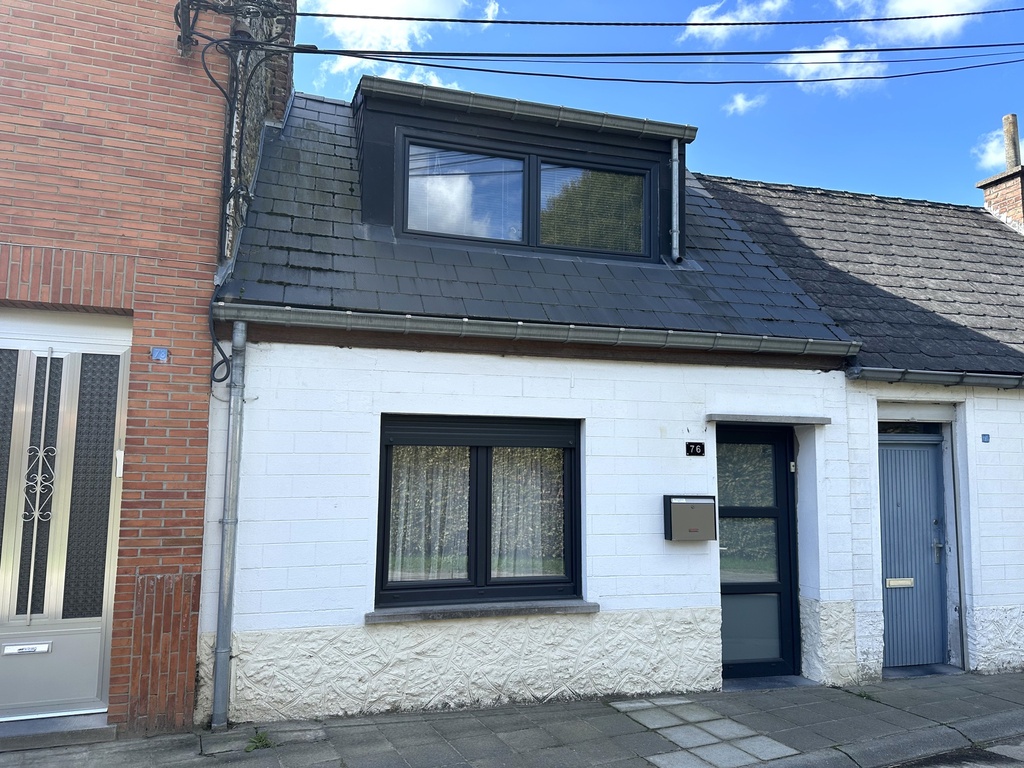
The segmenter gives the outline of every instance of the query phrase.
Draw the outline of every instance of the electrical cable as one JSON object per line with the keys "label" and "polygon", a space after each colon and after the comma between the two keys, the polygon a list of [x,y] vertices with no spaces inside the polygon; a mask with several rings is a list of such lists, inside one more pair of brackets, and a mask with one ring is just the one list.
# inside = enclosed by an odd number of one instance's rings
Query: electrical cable
{"label": "electrical cable", "polygon": [[761,21],[655,22],[563,21],[532,20],[444,18],[409,16],[394,16],[328,13],[324,12],[297,12],[293,15],[300,18],[321,18],[350,20],[418,22],[450,24],[468,24],[522,26],[599,27],[644,27],[681,28],[795,26],[879,23],[959,18],[1019,12],[1024,10],[1024,6],[1014,8],[955,13],[907,16],[840,19]]}
{"label": "electrical cable", "polygon": [[[214,350],[218,353],[219,359],[212,364],[210,375],[212,383],[222,383],[230,378],[231,370],[231,359],[226,353],[216,336],[213,309],[218,297],[220,290],[220,285],[214,289],[211,296],[208,314],[208,323],[209,333],[213,344]],[[218,370],[223,370],[223,374],[218,374]]]}
{"label": "electrical cable", "polygon": [[[277,35],[265,44],[255,41],[231,37],[215,39],[192,30],[194,34],[208,41],[202,50],[200,57],[201,64],[208,78],[224,97],[228,112],[225,122],[224,146],[229,147],[234,128],[236,109],[240,93],[247,94],[256,74],[268,60],[289,51],[285,50],[271,50],[249,69],[243,85],[238,73],[238,64],[232,53],[232,48],[243,49],[247,59],[251,52],[260,50],[263,46],[274,47],[274,41],[282,35]],[[232,182],[231,152],[224,151],[221,180],[223,209],[218,236],[218,255],[223,254],[226,247],[227,231],[230,221],[229,203],[243,190]],[[216,337],[213,316],[213,306],[219,292],[218,286],[211,297],[208,320],[209,330],[213,347],[220,359],[213,363],[210,374],[212,383],[220,383],[230,378],[231,360]],[[227,57],[229,64],[229,83],[227,88],[219,82],[211,70],[207,60],[209,50],[216,50]],[[239,119],[239,135],[244,136],[247,123],[248,98],[242,98],[242,109]],[[242,179],[242,153],[238,152],[234,172]]]}
{"label": "electrical cable", "polygon": [[[734,85],[803,84],[901,79],[909,77],[957,72],[1020,63],[1021,59],[894,74],[812,78],[700,80],[687,80],[652,78],[614,77],[463,66],[440,63],[470,58],[481,61],[506,60],[521,63],[536,63],[536,57],[553,63],[576,59],[573,63],[594,63],[582,59],[597,59],[609,57],[618,60],[641,57],[655,57],[659,59],[706,57],[701,63],[706,63],[707,52],[667,52],[541,53],[535,54],[499,52],[422,52],[412,53],[334,49],[311,49],[306,46],[281,46],[278,50],[323,55],[333,55],[385,63],[460,71],[597,82],[617,82],[639,84],[701,85],[730,86]],[[772,56],[809,57],[803,61],[773,61],[768,64],[809,65],[821,66],[826,63],[815,57],[846,54],[862,57],[879,53],[1000,50],[1011,56],[1015,49],[1024,48],[1024,42],[970,44],[939,46],[903,46],[879,48],[799,49],[718,52],[712,55],[727,57]],[[838,62],[838,65],[884,63],[869,58],[854,58]],[[740,62],[750,64],[759,62]]]}
{"label": "electrical cable", "polygon": [[312,49],[307,46],[292,46],[291,50],[296,53],[312,53],[347,56],[412,56],[422,58],[440,59],[464,57],[477,57],[483,59],[504,59],[517,58],[530,59],[537,57],[556,59],[595,58],[604,57],[616,59],[644,57],[659,58],[688,58],[713,56],[726,58],[757,55],[770,56],[879,53],[905,53],[939,51],[1006,49],[1024,47],[1024,42],[990,43],[922,46],[892,46],[886,47],[809,49],[803,48],[749,51],[657,51],[635,52],[534,52],[439,51],[407,52],[387,50],[339,49]]}
{"label": "electrical cable", "polygon": [[[604,65],[627,66],[632,65],[655,66],[675,66],[692,65],[696,66],[723,65],[760,66],[777,63],[778,59],[754,60],[742,60],[728,59],[720,61],[714,58],[714,54],[708,54],[708,59],[674,61],[661,59],[657,60],[603,60],[599,59],[583,60],[556,60],[540,58],[502,59],[506,62],[522,63],[573,65]],[[871,59],[873,63],[893,64],[964,60],[968,59],[991,58],[1008,54],[996,51],[995,53],[964,54],[948,56],[924,57],[913,58]],[[817,60],[791,63],[812,65],[849,64],[850,60]],[[413,58],[418,60],[431,58],[429,54],[421,55],[414,53],[396,53],[392,55],[397,59]],[[491,59],[472,57],[455,57],[443,59],[447,61],[470,62],[485,62]],[[416,66],[429,66],[417,62]]]}
{"label": "electrical cable", "polygon": [[[642,84],[688,85],[693,86],[700,85],[731,86],[735,85],[810,84],[837,82],[870,81],[892,80],[920,76],[951,73],[1020,63],[1024,62],[1023,58],[943,69],[881,75],[864,75],[797,79],[789,78],[772,79],[684,80],[594,76],[546,72],[533,72],[517,70],[505,70],[481,67],[468,67],[441,63],[419,64],[408,59],[394,59],[382,56],[354,56],[365,60],[459,71],[510,75],[593,82],[608,82]],[[842,64],[871,64],[876,62],[870,59],[852,59]]]}

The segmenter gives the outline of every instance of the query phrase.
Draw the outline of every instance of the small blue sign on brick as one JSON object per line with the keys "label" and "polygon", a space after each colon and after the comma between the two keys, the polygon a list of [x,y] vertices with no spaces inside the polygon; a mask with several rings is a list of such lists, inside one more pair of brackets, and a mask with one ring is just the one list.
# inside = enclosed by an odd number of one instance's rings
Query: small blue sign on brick
{"label": "small blue sign on brick", "polygon": [[165,363],[169,361],[169,348],[155,347],[151,349],[151,358],[154,362]]}

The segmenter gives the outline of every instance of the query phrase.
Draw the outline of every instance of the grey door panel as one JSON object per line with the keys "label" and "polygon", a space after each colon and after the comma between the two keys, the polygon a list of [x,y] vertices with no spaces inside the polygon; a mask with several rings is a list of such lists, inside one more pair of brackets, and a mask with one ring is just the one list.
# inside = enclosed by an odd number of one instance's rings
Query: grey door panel
{"label": "grey door panel", "polygon": [[933,442],[894,442],[893,437],[879,444],[879,461],[882,534],[882,565],[884,632],[884,666],[891,667],[942,663],[947,662],[946,593],[945,578],[943,492],[940,436]]}

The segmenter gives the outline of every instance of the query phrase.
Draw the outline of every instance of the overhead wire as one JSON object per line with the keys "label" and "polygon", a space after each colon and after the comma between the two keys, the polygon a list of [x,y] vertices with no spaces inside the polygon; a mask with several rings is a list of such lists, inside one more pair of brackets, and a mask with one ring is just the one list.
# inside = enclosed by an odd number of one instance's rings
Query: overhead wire
{"label": "overhead wire", "polygon": [[848,54],[1003,49],[1024,47],[1024,42],[918,46],[905,46],[813,49],[801,48],[735,51],[697,51],[569,52],[437,51],[406,52],[387,50],[341,49],[312,49],[302,46],[296,46],[298,52],[308,52],[335,55],[361,56],[370,55],[405,56],[438,59],[464,57],[468,56],[486,59],[530,58],[539,57],[555,59],[597,58],[601,57],[619,59],[646,56],[653,58],[733,57],[759,55],[781,56],[796,55]]}
{"label": "overhead wire", "polygon": [[[939,74],[945,74],[1020,63],[1024,62],[1024,58],[941,69],[879,75],[858,75],[827,77],[805,78],[703,80],[684,80],[653,78],[637,78],[526,71],[522,70],[506,70],[483,67],[470,67],[441,63],[419,64],[408,59],[394,59],[382,56],[355,56],[366,60],[457,71],[461,71],[593,82],[610,82],[640,84],[686,85],[714,85],[718,86],[733,85],[812,84],[836,82],[869,81],[880,81]],[[877,62],[871,59],[852,59],[839,63],[843,65],[854,64],[872,64]],[[786,62],[788,64],[820,64],[817,62]]]}
{"label": "overhead wire", "polygon": [[[582,60],[564,60],[528,57],[503,59],[503,62],[518,63],[573,65],[603,65],[627,66],[631,65],[654,66],[676,66],[691,65],[695,66],[724,65],[754,66],[777,63],[777,59],[759,59],[744,60],[730,59],[718,60],[713,53],[708,53],[706,59],[689,59],[678,61],[660,59],[610,60],[597,58]],[[870,59],[874,63],[893,64],[964,60],[969,59],[990,58],[1009,55],[1005,52],[909,58]],[[407,57],[419,60],[428,60],[432,58],[429,53],[405,53],[395,52],[394,57],[403,59]],[[850,63],[850,59],[816,60],[801,63],[817,65],[842,64]],[[472,62],[486,62],[492,59],[468,56],[446,58],[445,61]],[[860,49],[861,52],[871,49]]]}
{"label": "overhead wire", "polygon": [[[643,63],[639,59],[650,58],[669,63],[689,63],[712,64],[742,57],[761,56],[791,57],[766,61],[732,61],[728,63],[752,65],[823,66],[832,65],[921,63],[975,57],[1012,56],[1024,47],[1024,42],[933,46],[900,46],[875,48],[787,49],[752,51],[697,52],[693,51],[599,52],[550,52],[538,53],[427,51],[410,53],[381,50],[323,49],[300,46],[290,47],[293,52],[347,57],[381,63],[479,73],[594,82],[610,82],[640,84],[733,86],[738,85],[806,84],[838,82],[894,80],[912,77],[960,72],[1021,63],[1024,59],[1018,58],[952,67],[886,74],[803,78],[778,78],[699,80],[593,75],[462,65],[451,63],[473,61],[506,61],[521,64],[550,63],[596,64],[601,63]],[[879,60],[870,57],[880,53],[895,53],[973,51],[989,51],[989,53],[963,56]],[[846,54],[849,58],[832,61],[820,57]]]}
{"label": "overhead wire", "polygon": [[295,12],[295,17],[353,20],[418,22],[425,23],[525,26],[598,27],[612,28],[617,27],[641,27],[680,28],[794,26],[877,23],[963,18],[1024,11],[1024,7],[940,14],[925,14],[909,16],[873,17],[834,19],[755,21],[652,21],[634,22],[608,21],[530,20],[477,18],[473,19],[412,16],[396,16],[315,12]]}
{"label": "overhead wire", "polygon": [[[410,52],[339,49],[312,50],[307,45],[296,51],[341,56],[382,63],[470,72],[603,82],[646,84],[713,85],[802,84],[859,80],[881,80],[950,73],[1018,63],[1018,59],[980,64],[884,75],[856,75],[828,78],[781,78],[702,80],[603,76],[464,65],[499,60],[524,64],[574,64],[596,65],[608,63],[640,65],[677,63],[818,66],[839,66],[860,63],[907,64],[957,60],[961,58],[996,57],[999,53],[978,53],[962,56],[878,59],[869,57],[884,53],[993,50],[1021,48],[1024,43],[1011,42],[971,45],[939,46],[900,46],[861,48],[809,49],[805,48],[753,51],[537,52],[431,51]],[[316,12],[296,12],[297,17],[362,21],[409,22],[452,24],[501,24],[513,26],[727,28],[886,23],[975,17],[1024,11],[1023,7],[953,13],[855,18],[758,21],[665,21],[645,22],[516,20],[508,19],[471,19]],[[788,61],[730,61],[738,56],[748,59],[755,56],[793,57]],[[827,54],[856,57],[835,61],[821,59]]]}

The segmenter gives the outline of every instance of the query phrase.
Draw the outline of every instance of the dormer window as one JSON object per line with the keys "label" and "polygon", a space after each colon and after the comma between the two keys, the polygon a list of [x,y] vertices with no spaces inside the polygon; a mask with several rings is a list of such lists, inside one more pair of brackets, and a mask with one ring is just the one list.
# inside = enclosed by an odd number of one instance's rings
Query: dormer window
{"label": "dormer window", "polygon": [[537,247],[633,256],[644,256],[646,239],[648,168],[628,169],[589,167],[554,161],[536,152],[506,156],[422,144],[411,138],[407,143],[405,168],[407,172],[405,226],[407,232],[501,241]]}
{"label": "dormer window", "polygon": [[[511,254],[656,262],[680,261],[677,243],[685,242],[683,200],[673,182],[685,165],[684,146],[695,138],[696,128],[451,90],[366,76],[362,79],[354,100],[361,221],[371,239],[385,238],[397,247],[499,250]],[[352,194],[342,186],[336,193]]]}

